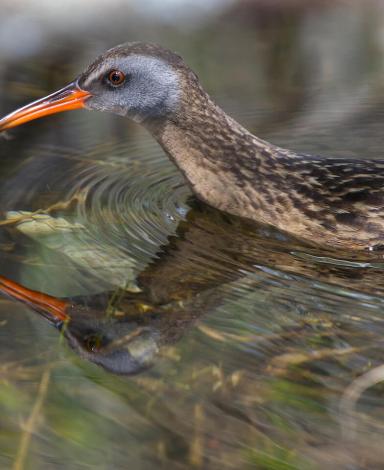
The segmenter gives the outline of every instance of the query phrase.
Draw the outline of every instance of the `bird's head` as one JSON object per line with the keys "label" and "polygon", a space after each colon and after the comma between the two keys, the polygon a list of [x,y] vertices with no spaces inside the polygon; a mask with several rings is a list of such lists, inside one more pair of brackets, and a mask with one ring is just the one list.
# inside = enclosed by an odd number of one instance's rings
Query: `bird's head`
{"label": "bird's head", "polygon": [[185,64],[180,56],[157,45],[141,43],[128,43],[111,49],[97,58],[76,80],[60,90],[13,112],[0,120],[0,131],[6,130],[37,118],[64,111],[82,108],[109,112],[129,117],[137,122],[160,119],[177,115],[180,106],[183,89],[193,82],[197,83],[197,77]]}
{"label": "bird's head", "polygon": [[69,345],[79,356],[104,368],[109,372],[120,375],[130,375],[139,373],[152,366],[159,352],[159,345],[160,337],[158,331],[150,325],[144,325],[134,320],[130,321],[126,319],[120,320],[93,311],[86,308],[82,309],[77,306],[72,313],[67,322],[56,323],[57,327],[61,330]]}

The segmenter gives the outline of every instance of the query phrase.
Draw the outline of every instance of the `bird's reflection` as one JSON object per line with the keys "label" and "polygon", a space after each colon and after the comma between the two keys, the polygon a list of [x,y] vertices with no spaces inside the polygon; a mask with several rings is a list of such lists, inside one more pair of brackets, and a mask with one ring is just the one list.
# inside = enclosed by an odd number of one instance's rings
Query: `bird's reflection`
{"label": "bird's reflection", "polygon": [[195,203],[186,220],[180,223],[176,234],[168,239],[168,243],[160,252],[159,256],[138,275],[137,282],[140,292],[121,290],[98,295],[65,299],[60,299],[27,289],[4,277],[0,279],[0,292],[9,297],[23,302],[54,324],[61,332],[72,349],[82,357],[113,373],[127,375],[137,373],[151,366],[164,346],[177,342],[182,336],[198,319],[219,307],[224,301],[222,288],[247,277],[248,288],[263,291],[276,289],[275,283],[270,282],[271,275],[278,279],[288,275],[291,280],[286,287],[284,301],[299,304],[297,289],[292,287],[294,283],[300,282],[300,289],[312,289],[319,285],[335,287],[380,298],[384,288],[384,283],[378,253],[344,253],[320,250],[292,239],[279,232],[233,217],[229,217],[200,203]]}

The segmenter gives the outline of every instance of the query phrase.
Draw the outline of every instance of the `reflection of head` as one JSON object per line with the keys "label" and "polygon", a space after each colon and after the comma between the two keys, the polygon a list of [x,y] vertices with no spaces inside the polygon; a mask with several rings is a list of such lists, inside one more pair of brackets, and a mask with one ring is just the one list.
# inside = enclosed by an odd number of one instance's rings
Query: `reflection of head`
{"label": "reflection of head", "polygon": [[72,349],[86,359],[102,367],[112,373],[123,375],[129,375],[138,373],[151,366],[159,350],[157,342],[159,336],[154,329],[148,326],[140,326],[136,321],[117,321],[113,318],[106,317],[102,318],[96,318],[90,314],[85,315],[81,313],[72,317],[67,323],[61,323],[60,328]]}
{"label": "reflection of head", "polygon": [[144,315],[140,315],[133,318],[117,318],[112,315],[108,315],[105,305],[101,306],[100,298],[93,298],[97,306],[90,307],[82,302],[71,302],[53,297],[27,288],[3,276],[0,276],[0,293],[15,300],[22,302],[47,319],[60,330],[74,351],[86,359],[100,366],[113,373],[125,375],[138,373],[151,365],[159,349],[158,345],[161,340],[161,335],[155,326],[157,319],[155,314],[153,326],[150,319]]}

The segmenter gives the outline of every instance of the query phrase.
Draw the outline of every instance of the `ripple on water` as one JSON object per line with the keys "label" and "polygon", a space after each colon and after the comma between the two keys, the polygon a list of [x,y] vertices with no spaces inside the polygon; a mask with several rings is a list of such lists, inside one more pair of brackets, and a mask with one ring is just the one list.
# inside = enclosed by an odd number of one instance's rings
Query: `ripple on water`
{"label": "ripple on water", "polygon": [[[78,153],[50,147],[37,147],[29,159],[25,160],[3,190],[3,199],[7,201],[8,213],[15,217],[15,210],[28,210],[32,218],[36,211],[44,211],[52,218],[44,219],[35,217],[33,223],[28,223],[27,212],[23,214],[22,232],[32,238],[41,246],[50,247],[50,261],[44,260],[45,264],[60,263],[54,251],[68,255],[78,268],[77,276],[94,276],[99,279],[109,280],[111,285],[126,285],[132,281],[136,271],[142,269],[174,232],[180,219],[184,219],[188,209],[186,199],[190,194],[181,177],[155,144],[127,145],[109,142]],[[68,221],[75,230],[71,230],[68,224],[63,231],[62,220]],[[14,190],[21,182],[23,186],[18,193]],[[53,229],[48,235],[47,224]]]}

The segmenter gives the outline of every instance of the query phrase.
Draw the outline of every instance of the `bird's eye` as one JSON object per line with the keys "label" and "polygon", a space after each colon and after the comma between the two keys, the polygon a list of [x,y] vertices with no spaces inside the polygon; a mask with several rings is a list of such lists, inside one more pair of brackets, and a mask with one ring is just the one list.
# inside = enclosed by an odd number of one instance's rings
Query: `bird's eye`
{"label": "bird's eye", "polygon": [[114,86],[118,86],[122,84],[125,80],[125,78],[126,78],[124,73],[118,70],[113,70],[108,73],[107,78],[110,84],[111,84]]}
{"label": "bird's eye", "polygon": [[84,338],[84,345],[88,352],[97,352],[101,349],[102,345],[102,338],[96,335],[90,335]]}

